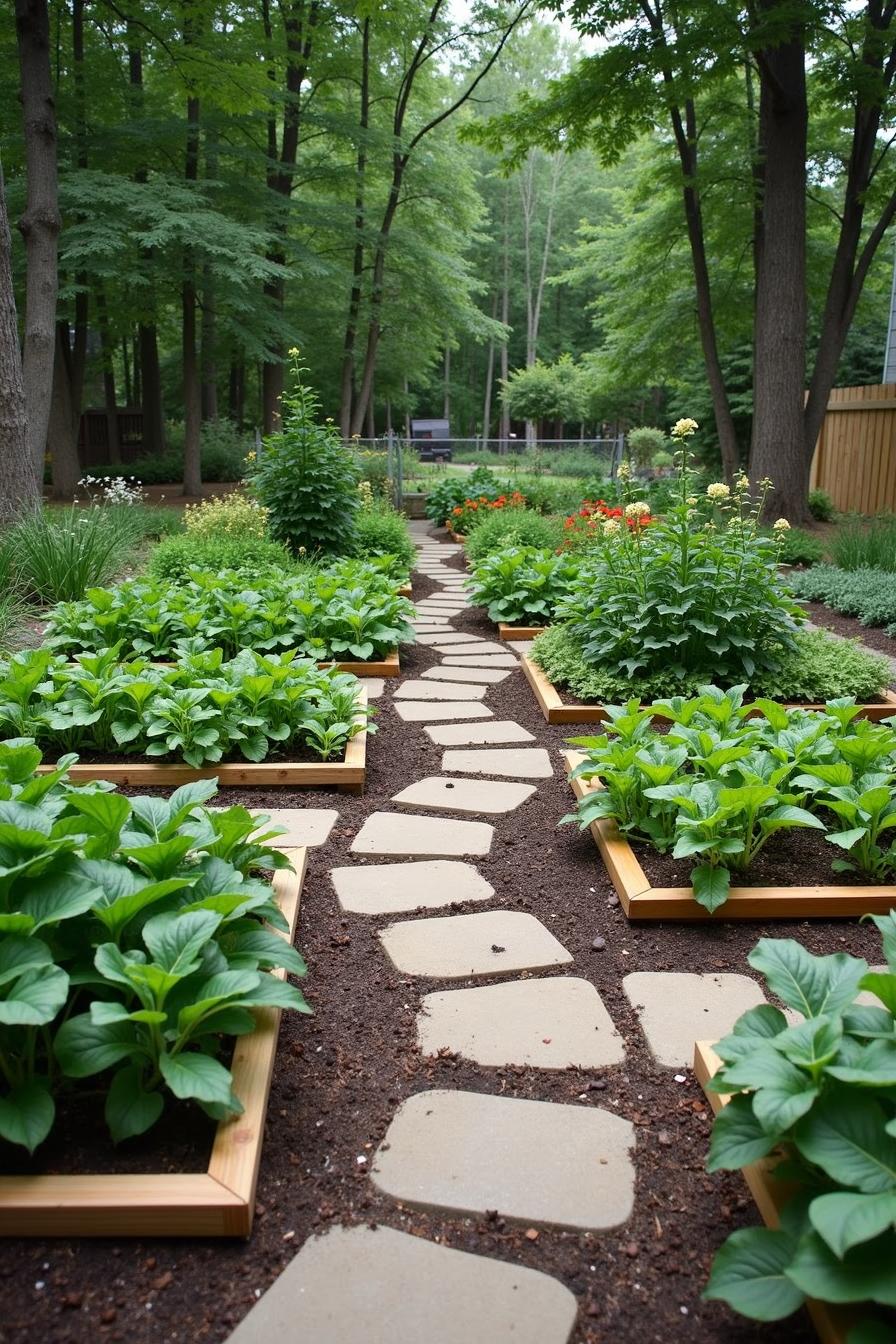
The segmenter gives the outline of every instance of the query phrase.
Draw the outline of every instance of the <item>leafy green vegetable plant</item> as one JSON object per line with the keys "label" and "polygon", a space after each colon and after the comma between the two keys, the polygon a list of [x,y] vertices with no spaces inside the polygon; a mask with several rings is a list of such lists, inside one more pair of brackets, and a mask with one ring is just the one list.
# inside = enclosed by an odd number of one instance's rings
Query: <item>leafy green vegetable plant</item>
{"label": "leafy green vegetable plant", "polygon": [[[883,937],[886,971],[872,971],[864,960],[841,953],[815,957],[794,940],[761,939],[748,959],[764,977],[770,991],[801,1019],[793,1024],[771,1003],[749,1010],[714,1048],[723,1063],[709,1086],[732,1097],[715,1118],[707,1170],[734,1170],[780,1152],[776,1171],[794,1187],[782,1211],[780,1228],[742,1228],[731,1235],[716,1254],[705,1297],[723,1300],[743,1315],[762,1321],[784,1319],[810,1298],[840,1304],[869,1302],[896,1307],[896,1048],[896,913],[888,916],[872,916]],[[854,1002],[861,990],[877,1001],[867,1006]],[[848,1339],[888,1337],[857,1332]]]}
{"label": "leafy green vegetable plant", "polygon": [[552,620],[558,603],[568,592],[579,571],[579,563],[576,558],[549,550],[540,550],[533,547],[510,547],[489,554],[475,566],[470,584],[470,593],[474,602],[487,607],[490,620],[514,624],[548,624]]}
{"label": "leafy green vegetable plant", "polygon": [[140,754],[183,762],[195,768],[239,757],[256,762],[303,747],[325,760],[342,753],[348,741],[364,727],[367,716],[359,710],[357,678],[296,659],[293,652],[265,656],[248,650],[225,662],[220,650],[185,656],[174,666],[151,665],[143,658],[121,664],[118,645],[72,663],[48,649],[23,651],[0,667],[0,734],[33,738],[44,748],[108,753]]}
{"label": "leafy green vegetable plant", "polygon": [[146,1132],[161,1116],[167,1095],[195,1102],[215,1120],[242,1110],[224,1060],[224,1039],[254,1030],[253,1008],[273,1005],[309,1012],[300,991],[269,973],[278,966],[300,977],[306,971],[300,955],[274,930],[287,928],[268,884],[253,872],[288,866],[285,856],[269,847],[281,830],[237,806],[216,813],[202,806],[216,791],[216,781],[197,781],[163,798],[125,798],[101,783],[75,788],[65,777],[75,757],[64,757],[53,771],[38,776],[41,753],[28,738],[0,743],[0,1138],[32,1152],[51,1132],[59,1094],[77,1090],[78,1080],[100,1076],[109,1131],[116,1142]]}
{"label": "leafy green vegetable plant", "polygon": [[503,488],[492,471],[485,467],[475,467],[472,473],[455,476],[446,476],[428,489],[425,509],[427,517],[438,526],[443,526],[453,508],[463,504],[468,497],[484,495],[491,499],[497,498],[502,492]]}

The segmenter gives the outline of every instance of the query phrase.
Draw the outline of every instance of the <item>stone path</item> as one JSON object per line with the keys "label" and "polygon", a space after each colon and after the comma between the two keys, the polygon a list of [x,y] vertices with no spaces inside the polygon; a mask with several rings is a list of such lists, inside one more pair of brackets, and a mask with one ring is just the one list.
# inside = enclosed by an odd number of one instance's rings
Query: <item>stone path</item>
{"label": "stone path", "polygon": [[[440,775],[425,774],[367,817],[350,844],[357,861],[330,873],[340,908],[376,921],[382,953],[403,976],[437,982],[422,998],[416,1021],[417,1046],[423,1056],[452,1055],[489,1069],[543,1069],[546,1082],[571,1069],[598,1071],[625,1064],[625,1046],[594,984],[576,973],[572,955],[538,917],[500,904],[503,899],[471,861],[491,853],[494,827],[477,817],[516,815],[555,772],[550,754],[524,726],[496,717],[486,702],[492,689],[516,675],[524,694],[519,660],[532,643],[488,640],[457,630],[451,622],[467,606],[463,574],[443,562],[461,549],[430,540],[424,525],[411,525],[420,556],[417,568],[443,585],[417,606],[414,636],[440,659],[418,677],[387,684],[395,714],[444,750]],[[367,1170],[369,1180],[398,1206],[437,1210],[483,1222],[493,1219],[522,1223],[537,1240],[540,1228],[575,1229],[599,1236],[624,1227],[635,1205],[636,1131],[630,1122],[588,1096],[572,1102],[502,1096],[488,1091],[443,1088],[410,1095],[397,1108]],[[564,1285],[544,1274],[371,1224],[339,1228],[310,1238],[231,1338],[231,1344],[257,1344],[279,1338],[340,1344],[567,1344],[576,1322],[576,1300]],[[763,1000],[758,984],[745,975],[634,972],[622,984],[655,1061],[669,1070],[691,1065],[694,1039],[723,1035],[743,1010]],[[456,905],[493,902],[481,911],[453,912]],[[334,823],[317,819],[321,835]]]}

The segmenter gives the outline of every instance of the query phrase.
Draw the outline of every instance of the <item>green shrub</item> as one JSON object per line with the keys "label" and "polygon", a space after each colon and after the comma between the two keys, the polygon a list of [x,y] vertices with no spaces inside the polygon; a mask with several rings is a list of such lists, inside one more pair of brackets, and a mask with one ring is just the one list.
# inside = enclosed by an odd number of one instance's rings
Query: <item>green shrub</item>
{"label": "green shrub", "polygon": [[267,510],[241,492],[235,491],[226,495],[207,499],[196,505],[187,505],[184,511],[184,526],[187,533],[196,538],[225,537],[248,537],[259,539],[267,539]]}
{"label": "green shrub", "polygon": [[240,1114],[247,1099],[234,1094],[225,1041],[255,1030],[254,1006],[309,1010],[299,990],[269,973],[278,966],[299,977],[306,972],[301,956],[274,930],[289,931],[270,886],[256,871],[289,867],[286,858],[269,847],[283,830],[237,806],[213,811],[201,805],[217,792],[215,780],[193,782],[165,797],[127,798],[100,782],[76,788],[65,777],[76,758],[68,755],[51,775],[36,775],[42,753],[28,740],[0,743],[0,793],[6,813],[22,818],[21,827],[6,825],[0,942],[3,1066],[0,1088],[0,1139],[33,1152],[53,1129],[58,1093],[104,1094],[106,1120],[114,1143],[139,1135],[157,1123],[169,1096],[200,1106],[212,1120]]}
{"label": "green shrub", "polygon": [[91,587],[108,581],[124,566],[135,540],[130,508],[118,509],[93,506],[85,509],[74,507],[27,514],[11,528],[7,536],[18,571],[22,589],[27,596],[43,603],[78,599]]}
{"label": "green shrub", "polygon": [[475,566],[470,586],[473,602],[486,607],[491,621],[515,624],[547,624],[552,620],[559,600],[568,593],[571,584],[578,572],[578,561],[554,550],[512,546],[489,554]]}
{"label": "green shrub", "polygon": [[837,511],[831,496],[824,489],[814,489],[809,492],[808,499],[808,506],[811,514],[817,521],[828,522],[835,518]]}
{"label": "green shrub", "polygon": [[250,483],[253,494],[268,511],[269,527],[273,538],[286,544],[293,553],[350,554],[355,542],[355,518],[360,505],[354,459],[331,424],[319,424],[319,403],[313,392],[300,381],[304,370],[296,352],[293,356],[293,391],[283,394],[283,429],[265,440],[264,451],[251,467]]}
{"label": "green shrub", "polygon": [[808,566],[822,562],[824,549],[820,540],[804,530],[797,528],[791,528],[783,532],[778,541],[778,559],[780,564]]}
{"label": "green shrub", "polygon": [[542,515],[527,509],[507,509],[490,511],[469,535],[466,545],[466,552],[472,564],[476,564],[494,551],[512,547],[535,547],[545,549],[558,549],[563,541],[563,522],[561,518]]}
{"label": "green shrub", "polygon": [[479,466],[472,472],[457,476],[447,476],[428,489],[425,509],[427,517],[438,526],[443,526],[453,508],[460,506],[468,498],[484,495],[490,499],[496,499],[503,491],[493,472],[486,468]]}
{"label": "green shrub", "polygon": [[[752,695],[805,703],[820,703],[850,695],[861,701],[874,701],[888,684],[891,676],[888,659],[862,649],[857,642],[838,638],[820,630],[799,632],[795,637],[793,649],[781,652],[778,670],[755,675],[750,686]],[[585,660],[581,642],[566,625],[557,624],[536,639],[531,655],[553,683],[566,689],[574,698],[587,703],[621,703],[637,695],[644,703],[672,694],[695,694],[701,684],[697,673],[681,679],[661,669],[648,676],[622,677]]]}
{"label": "green shrub", "polygon": [[[225,420],[204,422],[200,430],[201,473],[204,483],[227,483],[241,481],[246,469],[246,458],[253,446],[251,437],[237,429],[232,422]],[[183,422],[169,422],[166,428],[167,447],[163,454],[140,456],[126,463],[110,463],[93,466],[89,470],[93,477],[106,478],[123,475],[134,478],[143,485],[175,484],[183,480],[184,466],[183,448],[184,440]]]}
{"label": "green shrub", "polygon": [[409,577],[416,555],[416,551],[404,516],[384,501],[378,501],[360,509],[356,517],[355,554],[364,559],[381,556],[392,556],[393,562],[389,569],[395,578],[403,583]]}
{"label": "green shrub", "polygon": [[868,520],[852,514],[839,528],[830,548],[833,562],[840,568],[846,570],[872,569],[896,571],[896,516],[882,515]]}
{"label": "green shrub", "polygon": [[271,573],[275,575],[292,569],[293,563],[288,550],[279,543],[250,536],[238,537],[231,536],[205,537],[185,533],[164,540],[154,547],[149,558],[148,573],[154,578],[171,582],[182,582],[194,569],[209,572],[237,571],[256,577]]}
{"label": "green shrub", "polygon": [[861,569],[850,571],[827,565],[817,565],[803,573],[788,574],[787,581],[795,596],[804,600],[821,602],[842,614],[856,617],[864,626],[884,626],[888,635],[896,635],[896,585],[891,571],[879,569]]}
{"label": "green shrub", "polygon": [[631,429],[627,435],[626,444],[631,460],[638,469],[650,468],[654,463],[655,456],[667,449],[669,442],[664,432],[656,427],[643,426]]}

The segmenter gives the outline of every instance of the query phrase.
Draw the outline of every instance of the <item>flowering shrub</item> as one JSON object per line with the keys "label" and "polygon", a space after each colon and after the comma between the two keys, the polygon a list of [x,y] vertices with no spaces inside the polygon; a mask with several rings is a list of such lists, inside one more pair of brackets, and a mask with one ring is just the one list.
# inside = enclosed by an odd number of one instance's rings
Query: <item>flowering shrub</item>
{"label": "flowering shrub", "polygon": [[95,505],[122,505],[128,507],[145,502],[145,494],[140,483],[135,476],[115,476],[104,478],[91,475],[86,475],[78,481],[78,489],[86,493],[91,503]]}
{"label": "flowering shrub", "polygon": [[526,497],[515,489],[510,495],[504,494],[491,498],[484,494],[474,499],[468,498],[460,505],[452,509],[448,519],[452,530],[463,535],[475,528],[479,521],[488,516],[490,512],[511,508],[521,509],[526,507]]}
{"label": "flowering shrub", "polygon": [[232,493],[224,497],[207,499],[198,504],[186,506],[184,516],[185,527],[188,534],[195,539],[227,537],[264,539],[267,535],[268,511],[255,501],[240,493]]}
{"label": "flowering shrub", "polygon": [[[577,549],[590,544],[599,535],[613,536],[625,526],[631,531],[648,525],[653,522],[649,504],[639,500],[626,507],[609,505],[602,498],[595,501],[586,499],[579,510],[565,519],[563,549]],[[612,521],[615,525],[610,527]]]}
{"label": "flowering shrub", "polygon": [[477,466],[471,474],[462,476],[447,476],[428,489],[426,503],[426,516],[438,526],[443,526],[454,508],[462,504],[468,496],[485,496],[489,499],[494,499],[502,493],[502,487],[491,470],[482,466]]}
{"label": "flowering shrub", "polygon": [[584,659],[635,684],[659,671],[684,684],[696,675],[727,686],[778,670],[784,652],[793,649],[798,623],[805,619],[780,582],[776,542],[760,533],[759,520],[771,482],[763,482],[757,499],[750,498],[748,478],[741,476],[733,489],[721,483],[711,484],[705,494],[718,520],[701,523],[686,443],[695,428],[693,421],[682,421],[671,431],[678,444],[678,472],[675,500],[665,517],[644,525],[650,516],[647,504],[632,497],[625,464],[619,469],[626,490],[621,517],[605,517],[594,530],[588,561],[571,596],[558,607],[558,616],[581,642]]}

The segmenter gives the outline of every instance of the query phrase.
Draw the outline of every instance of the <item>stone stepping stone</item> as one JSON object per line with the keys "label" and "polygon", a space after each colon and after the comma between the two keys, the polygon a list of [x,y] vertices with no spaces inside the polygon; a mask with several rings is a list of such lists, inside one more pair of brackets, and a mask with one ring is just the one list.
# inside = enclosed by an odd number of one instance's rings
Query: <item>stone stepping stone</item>
{"label": "stone stepping stone", "polygon": [[633,1125],[622,1117],[596,1107],[551,1103],[454,1090],[433,1090],[414,1094],[401,1104],[376,1155],[371,1177],[380,1190],[407,1205],[455,1212],[480,1218],[491,1212],[515,1221],[598,1232],[621,1226],[632,1215],[635,1173],[630,1154],[634,1143]]}
{"label": "stone stepping stone", "polygon": [[383,678],[366,678],[359,678],[360,685],[366,688],[368,699],[375,699],[379,698],[383,695],[385,683]]}
{"label": "stone stepping stone", "polygon": [[595,987],[585,979],[562,976],[444,991],[425,995],[417,1019],[418,1042],[424,1055],[435,1056],[444,1049],[484,1066],[532,1066],[549,1069],[610,1067],[624,1060],[624,1046]]}
{"label": "stone stepping stone", "polygon": [[400,685],[394,693],[395,699],[438,700],[471,700],[483,697],[488,689],[485,684],[459,685],[446,682],[435,682],[418,679],[410,679]]}
{"label": "stone stepping stone", "polygon": [[493,717],[493,711],[482,703],[477,701],[434,703],[427,701],[412,701],[392,700],[393,708],[402,720],[409,722],[415,722],[439,720],[464,720],[489,718]]}
{"label": "stone stepping stone", "polygon": [[417,642],[423,644],[436,646],[439,652],[451,651],[452,645],[466,644],[475,648],[477,652],[481,652],[481,641],[474,635],[459,632],[454,634],[444,636],[438,635],[429,635],[419,636]]}
{"label": "stone stepping stone", "polygon": [[449,634],[453,633],[453,627],[448,624],[444,624],[415,621],[411,623],[413,628],[417,635],[436,634]]}
{"label": "stone stepping stone", "polygon": [[523,640],[521,641],[506,641],[504,647],[513,649],[521,656],[528,656],[531,652],[535,640]]}
{"label": "stone stepping stone", "polygon": [[352,852],[388,857],[395,856],[434,858],[447,857],[484,856],[490,852],[494,831],[489,823],[421,816],[410,816],[405,813],[375,812],[366,819],[351,845]]}
{"label": "stone stepping stone", "polygon": [[459,651],[454,645],[464,642],[465,646],[465,653],[469,656],[479,656],[487,654],[502,654],[506,652],[506,647],[495,642],[483,641],[474,636],[461,634],[441,638],[437,636],[426,637],[426,642],[435,646],[436,651],[440,653],[455,654]]}
{"label": "stone stepping stone", "polygon": [[456,667],[438,665],[424,671],[420,674],[423,679],[428,680],[445,681],[455,683],[477,683],[498,684],[511,675],[511,671],[500,669]]}
{"label": "stone stepping stone", "polygon": [[450,609],[451,610],[462,610],[470,605],[462,597],[452,598],[445,597],[435,600],[428,599],[416,604],[418,611]]}
{"label": "stone stepping stone", "polygon": [[496,720],[484,723],[432,725],[426,727],[425,732],[436,745],[449,746],[467,745],[480,743],[525,742],[535,741],[533,734],[515,722]]}
{"label": "stone stepping stone", "polygon": [[388,1227],[363,1225],[350,1228],[335,1226],[323,1235],[311,1237],[230,1336],[228,1344],[268,1344],[276,1340],[314,1344],[467,1344],[567,1344],[576,1323],[577,1299],[565,1286],[543,1272],[448,1247]]}
{"label": "stone stepping stone", "polygon": [[525,970],[541,970],[573,961],[572,956],[537,917],[525,912],[498,910],[470,914],[424,918],[395,923],[380,931],[380,939],[395,968],[407,974],[451,980],[480,975],[494,975]]}
{"label": "stone stepping stone", "polygon": [[457,902],[490,900],[495,891],[473,865],[449,860],[429,861],[346,867],[336,867],[330,874],[341,908],[349,912],[372,915],[397,913],[420,908],[438,908]]}
{"label": "stone stepping stone", "polygon": [[509,654],[495,655],[463,656],[455,654],[444,655],[442,661],[443,666],[493,668],[491,667],[516,669],[519,665],[519,660]]}
{"label": "stone stepping stone", "polygon": [[638,1017],[651,1052],[658,1063],[670,1067],[692,1067],[695,1040],[713,1041],[728,1034],[743,1012],[766,1001],[760,986],[748,976],[736,974],[717,974],[642,972],[630,974],[623,979],[623,988]]}
{"label": "stone stepping stone", "polygon": [[399,806],[475,814],[500,815],[513,811],[536,792],[535,785],[464,779],[453,780],[432,775],[414,783],[393,796],[391,801]]}
{"label": "stone stepping stone", "polygon": [[449,750],[444,753],[441,767],[443,771],[472,774],[498,775],[516,778],[552,778],[554,772],[548,751],[543,748],[497,748],[482,750]]}
{"label": "stone stepping stone", "polygon": [[262,809],[270,818],[270,825],[280,825],[286,828],[285,834],[277,839],[274,843],[281,847],[311,847],[321,845],[325,843],[339,815],[338,811],[333,809],[298,808]]}

